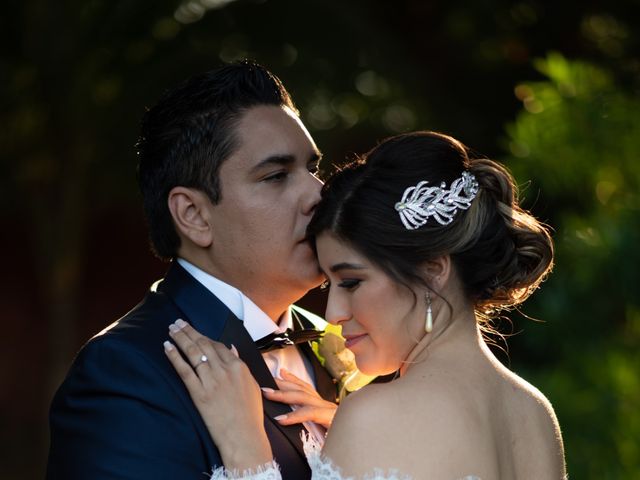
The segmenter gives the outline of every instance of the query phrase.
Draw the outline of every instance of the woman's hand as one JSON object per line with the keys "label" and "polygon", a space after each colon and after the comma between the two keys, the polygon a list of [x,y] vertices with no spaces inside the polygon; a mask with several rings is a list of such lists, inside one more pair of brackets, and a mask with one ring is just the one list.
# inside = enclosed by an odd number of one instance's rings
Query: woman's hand
{"label": "woman's hand", "polygon": [[171,342],[165,342],[165,353],[181,378],[204,421],[214,442],[219,450],[226,469],[241,471],[254,468],[271,461],[273,456],[264,428],[263,408],[260,388],[244,362],[239,359],[235,346],[231,349],[202,335],[182,320],[178,320],[170,326],[170,336],[189,362],[185,361]]}
{"label": "woman's hand", "polygon": [[297,407],[294,412],[274,418],[282,425],[290,425],[310,421],[321,425],[328,429],[333,421],[337,407],[335,403],[324,400],[311,385],[284,369],[280,369],[280,373],[281,379],[275,379],[280,390],[274,390],[266,388],[262,389],[265,397],[271,400],[291,405]]}

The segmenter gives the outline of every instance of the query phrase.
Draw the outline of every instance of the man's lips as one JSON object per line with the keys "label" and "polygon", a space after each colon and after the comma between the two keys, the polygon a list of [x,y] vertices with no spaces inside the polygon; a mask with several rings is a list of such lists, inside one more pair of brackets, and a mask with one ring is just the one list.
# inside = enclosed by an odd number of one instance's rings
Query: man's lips
{"label": "man's lips", "polygon": [[358,335],[343,335],[345,339],[345,346],[348,348],[356,344],[362,340],[368,335],[366,334],[360,334]]}

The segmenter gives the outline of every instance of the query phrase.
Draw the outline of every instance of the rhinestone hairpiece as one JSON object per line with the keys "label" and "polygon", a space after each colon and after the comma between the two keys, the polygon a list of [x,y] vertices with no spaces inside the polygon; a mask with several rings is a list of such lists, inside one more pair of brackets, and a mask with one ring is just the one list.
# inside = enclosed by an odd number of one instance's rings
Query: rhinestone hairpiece
{"label": "rhinestone hairpiece", "polygon": [[475,176],[468,171],[464,171],[461,177],[452,182],[450,188],[446,190],[446,183],[442,182],[439,187],[435,186],[428,186],[429,181],[422,181],[417,184],[406,189],[400,202],[395,204],[395,209],[399,212],[400,218],[406,229],[413,230],[425,225],[431,216],[442,225],[447,225],[451,223],[458,209],[465,210],[469,208],[478,191],[479,186]]}

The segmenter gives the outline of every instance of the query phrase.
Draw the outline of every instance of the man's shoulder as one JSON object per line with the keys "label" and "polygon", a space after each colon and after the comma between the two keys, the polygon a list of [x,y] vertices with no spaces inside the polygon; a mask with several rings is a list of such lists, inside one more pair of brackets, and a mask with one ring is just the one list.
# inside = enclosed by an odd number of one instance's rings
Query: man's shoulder
{"label": "man's shoulder", "polygon": [[150,291],[144,300],[118,320],[88,341],[79,352],[54,397],[50,408],[51,442],[48,478],[81,479],[93,475],[99,478],[139,478],[141,470],[150,478],[186,478],[186,473],[193,474],[219,462],[218,455],[181,381],[164,354],[163,341],[168,339],[168,326],[179,314],[179,310],[167,295]]}
{"label": "man's shoulder", "polygon": [[154,360],[161,358],[164,362],[163,342],[168,339],[169,325],[179,319],[185,319],[207,336],[216,339],[229,315],[228,309],[207,291],[198,288],[199,284],[186,275],[176,275],[176,268],[172,267],[166,277],[154,283],[141,301],[128,312],[96,334],[86,342],[77,356],[76,362],[96,355],[103,356],[110,354],[125,355],[129,354]]}
{"label": "man's shoulder", "polygon": [[85,348],[95,344],[110,343],[147,344],[155,339],[166,336],[169,324],[179,318],[181,312],[166,295],[158,292],[149,291],[145,298],[128,312],[96,334],[86,343]]}
{"label": "man's shoulder", "polygon": [[178,319],[184,319],[204,334],[214,339],[218,338],[230,314],[227,308],[209,292],[203,288],[179,266],[172,265],[164,278],[153,284],[141,302],[121,317],[96,334],[84,344],[76,356],[67,377],[74,377],[90,370],[94,375],[118,373],[124,374],[124,370],[143,372],[172,372],[171,366],[166,360],[163,348],[164,341],[168,340],[169,325]]}

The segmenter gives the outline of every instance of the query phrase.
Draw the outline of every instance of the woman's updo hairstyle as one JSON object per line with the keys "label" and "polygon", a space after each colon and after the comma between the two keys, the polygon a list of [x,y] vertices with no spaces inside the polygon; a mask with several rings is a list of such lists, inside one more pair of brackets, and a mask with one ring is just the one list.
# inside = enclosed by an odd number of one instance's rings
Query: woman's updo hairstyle
{"label": "woman's updo hairstyle", "polygon": [[[551,269],[553,261],[553,244],[547,228],[519,206],[516,186],[510,173],[499,163],[486,159],[470,158],[466,147],[455,139],[439,133],[422,131],[395,136],[384,141],[362,157],[336,172],[323,187],[321,200],[307,231],[311,239],[326,231],[348,244],[378,266],[392,278],[403,284],[429,286],[429,279],[424,277],[422,266],[442,255],[450,255],[459,278],[478,312],[486,315],[518,304],[525,300]],[[468,210],[457,210],[450,225],[441,225],[432,217],[422,226],[413,230],[405,228],[395,207],[407,188],[426,180],[435,187],[445,181],[447,188],[466,170],[473,174],[479,185],[478,193]]]}

